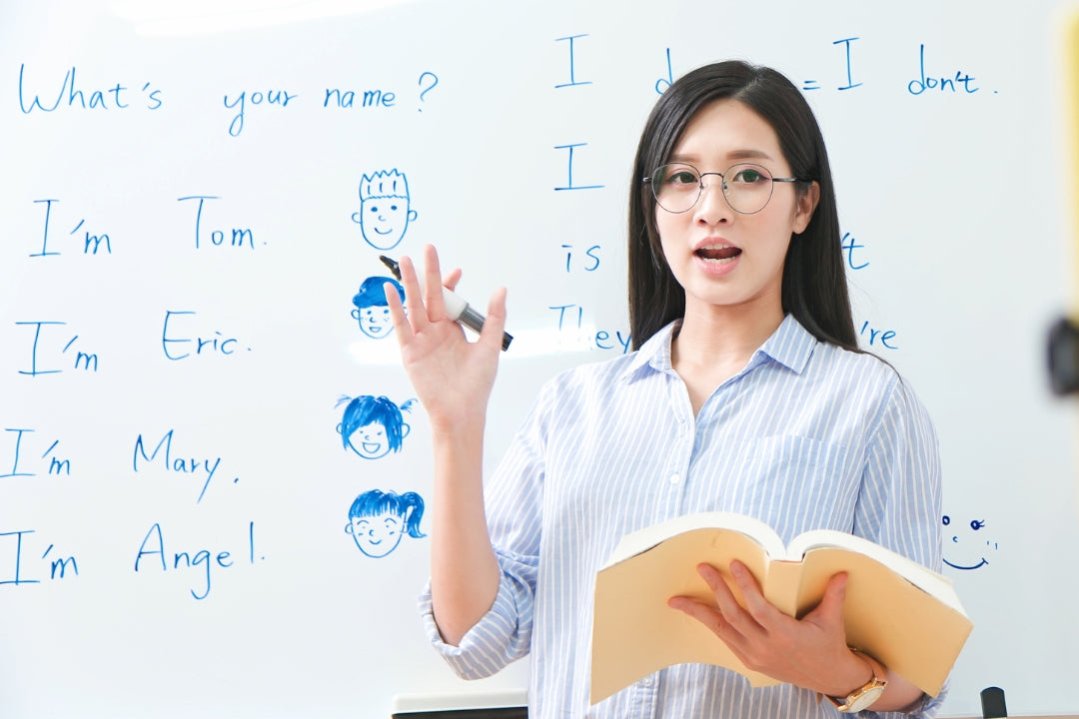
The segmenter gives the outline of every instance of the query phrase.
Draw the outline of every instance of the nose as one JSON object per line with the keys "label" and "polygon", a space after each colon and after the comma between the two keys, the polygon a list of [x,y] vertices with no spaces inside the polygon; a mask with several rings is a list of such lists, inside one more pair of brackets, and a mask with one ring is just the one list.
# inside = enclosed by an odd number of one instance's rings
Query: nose
{"label": "nose", "polygon": [[730,222],[733,218],[733,213],[727,201],[723,191],[723,179],[718,176],[702,178],[703,187],[695,209],[695,219],[699,222],[710,225]]}

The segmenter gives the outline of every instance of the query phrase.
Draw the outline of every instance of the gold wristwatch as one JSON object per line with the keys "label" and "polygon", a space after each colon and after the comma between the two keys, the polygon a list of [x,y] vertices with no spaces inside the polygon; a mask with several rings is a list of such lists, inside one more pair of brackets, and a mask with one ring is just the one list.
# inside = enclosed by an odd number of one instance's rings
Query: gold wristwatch
{"label": "gold wristwatch", "polygon": [[845,698],[839,699],[828,695],[829,700],[833,703],[838,711],[844,713],[854,713],[864,710],[878,700],[887,685],[887,681],[880,676],[885,673],[873,659],[853,648],[854,652],[865,659],[867,664],[871,668],[872,676],[867,683],[851,692]]}

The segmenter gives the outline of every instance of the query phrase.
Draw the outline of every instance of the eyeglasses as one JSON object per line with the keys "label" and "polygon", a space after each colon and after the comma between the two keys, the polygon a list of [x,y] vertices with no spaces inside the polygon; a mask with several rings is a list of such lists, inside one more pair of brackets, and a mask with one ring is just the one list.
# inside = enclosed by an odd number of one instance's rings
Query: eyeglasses
{"label": "eyeglasses", "polygon": [[696,205],[704,189],[703,177],[714,174],[721,178],[721,186],[727,202],[731,209],[740,214],[754,214],[762,210],[770,200],[775,183],[797,183],[810,181],[792,177],[775,177],[764,167],[748,163],[735,164],[723,172],[700,172],[690,164],[674,163],[658,167],[650,177],[643,178],[643,182],[650,185],[657,204],[670,213],[685,213]]}

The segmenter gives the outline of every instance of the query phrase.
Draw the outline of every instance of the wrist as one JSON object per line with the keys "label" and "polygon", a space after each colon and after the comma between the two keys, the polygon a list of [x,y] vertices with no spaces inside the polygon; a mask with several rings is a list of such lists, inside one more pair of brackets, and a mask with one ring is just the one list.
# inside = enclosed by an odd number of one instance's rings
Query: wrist
{"label": "wrist", "polygon": [[435,441],[447,441],[451,442],[460,441],[477,435],[482,437],[486,419],[484,411],[473,411],[442,414],[430,413],[428,417]]}
{"label": "wrist", "polygon": [[850,648],[853,657],[861,661],[870,674],[869,678],[865,683],[858,685],[852,690],[838,695],[828,694],[829,699],[841,713],[855,713],[869,708],[875,704],[881,699],[888,684],[886,668],[874,659],[856,649]]}
{"label": "wrist", "polygon": [[845,656],[835,663],[827,684],[823,684],[816,690],[821,694],[839,699],[843,699],[851,692],[863,686],[875,676],[875,668],[868,662],[866,656],[856,651],[848,648]]}

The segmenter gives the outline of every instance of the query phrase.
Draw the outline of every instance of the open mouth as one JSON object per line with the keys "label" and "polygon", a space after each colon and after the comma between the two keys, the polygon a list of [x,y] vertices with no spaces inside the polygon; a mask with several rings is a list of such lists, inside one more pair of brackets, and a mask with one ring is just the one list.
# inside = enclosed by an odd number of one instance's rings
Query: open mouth
{"label": "open mouth", "polygon": [[732,246],[726,246],[722,247],[706,247],[698,249],[694,253],[697,257],[709,262],[720,264],[728,263],[732,261],[742,253],[742,249]]}
{"label": "open mouth", "polygon": [[362,443],[362,449],[369,454],[374,454],[378,452],[381,448],[381,443]]}

